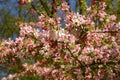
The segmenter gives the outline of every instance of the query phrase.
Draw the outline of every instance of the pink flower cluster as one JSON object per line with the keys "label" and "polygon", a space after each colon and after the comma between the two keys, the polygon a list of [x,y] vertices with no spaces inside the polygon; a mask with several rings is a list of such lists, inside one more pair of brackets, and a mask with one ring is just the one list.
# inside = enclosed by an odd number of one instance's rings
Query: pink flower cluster
{"label": "pink flower cluster", "polygon": [[[20,36],[14,41],[10,39],[8,40],[3,40],[0,44],[0,63],[4,65],[8,65],[10,66],[6,66],[9,70],[14,71],[14,74],[9,74],[9,76],[5,78],[5,77],[1,80],[6,80],[19,79],[20,77],[29,76],[33,76],[31,77],[38,76],[46,80],[70,80],[68,79],[77,80],[83,80],[81,79],[88,80],[93,79],[93,80],[97,79],[99,80],[104,79],[108,80],[108,79],[112,80],[119,76],[120,70],[120,32],[119,34],[120,27],[120,23],[116,23],[115,21],[116,17],[113,15],[108,15],[108,14],[104,12],[104,7],[106,6],[103,2],[102,4],[103,8],[97,12],[99,13],[97,13],[93,10],[90,8],[88,9],[87,14],[89,16],[84,15],[80,15],[79,13],[70,12],[68,11],[69,7],[67,3],[63,2],[60,7],[61,7],[64,12],[65,10],[65,28],[61,27],[62,23],[60,23],[61,18],[57,17],[51,18],[45,15],[43,15],[39,16],[39,19],[37,23],[32,23],[35,25],[31,25],[31,23],[21,23],[20,26]],[[101,25],[100,22],[104,22],[104,25]],[[42,30],[41,32],[39,29],[40,27]],[[97,17],[98,19],[95,18]]]}

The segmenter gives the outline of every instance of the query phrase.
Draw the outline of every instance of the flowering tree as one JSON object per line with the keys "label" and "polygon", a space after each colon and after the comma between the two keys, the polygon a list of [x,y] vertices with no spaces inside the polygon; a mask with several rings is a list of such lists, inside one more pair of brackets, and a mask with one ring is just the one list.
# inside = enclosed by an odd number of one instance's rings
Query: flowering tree
{"label": "flowering tree", "polygon": [[[115,23],[116,17],[113,15],[109,15],[104,11],[106,6],[104,2],[100,2],[98,3],[102,5],[97,9],[98,10],[94,9],[94,5],[90,7],[86,10],[87,15],[81,15],[78,13],[71,12],[70,13],[68,4],[66,2],[62,2],[62,4],[56,7],[57,10],[62,10],[63,14],[62,18],[64,19],[65,24],[61,23],[61,18],[59,17],[52,17],[52,18],[46,15],[42,14],[38,17],[38,22],[34,23],[33,22],[27,23],[23,23],[17,24],[20,28],[20,36],[14,41],[10,39],[8,40],[3,40],[0,44],[0,63],[8,70],[10,74],[6,77],[2,78],[4,80],[11,80],[22,79],[26,77],[28,78],[35,79],[48,80],[52,79],[59,80],[87,80],[91,79],[95,80],[108,79],[112,80],[116,78],[117,80],[120,76],[120,32],[119,34],[120,28],[120,23]],[[63,25],[66,28],[62,28]]]}
{"label": "flowering tree", "polygon": [[43,14],[45,14],[52,17],[56,15],[57,12],[56,7],[60,5],[62,1],[66,1],[68,2],[70,6],[70,10],[75,12],[79,12],[81,14],[85,14],[86,12],[86,8],[91,5],[96,5],[96,7],[99,7],[99,4],[96,3],[99,3],[101,1],[105,1],[107,5],[105,12],[107,12],[109,14],[115,14],[117,18],[116,22],[117,21],[119,21],[120,19],[119,20],[120,14],[119,16],[120,10],[119,12],[120,7],[119,9],[120,4],[120,0],[0,0],[0,6],[1,4],[0,11],[1,9],[0,16],[0,32],[1,32],[0,36],[3,38],[9,39],[8,38],[8,37],[12,37],[13,40],[16,36],[20,35],[19,34],[19,28],[15,26],[15,22],[18,21],[23,22],[27,21],[26,22],[34,21],[34,23],[37,19],[38,15]]}

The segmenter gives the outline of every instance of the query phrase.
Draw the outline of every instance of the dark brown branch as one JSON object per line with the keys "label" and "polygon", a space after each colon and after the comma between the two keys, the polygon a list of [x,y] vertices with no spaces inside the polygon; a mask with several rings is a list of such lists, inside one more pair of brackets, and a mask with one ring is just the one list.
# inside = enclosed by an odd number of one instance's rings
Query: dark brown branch
{"label": "dark brown branch", "polygon": [[35,10],[38,15],[42,15],[41,14],[36,8],[33,4],[34,3],[31,3],[31,7]]}
{"label": "dark brown branch", "polygon": [[120,30],[114,31],[106,31],[108,30],[104,31],[105,30],[101,31],[94,31],[90,33],[120,33]]}
{"label": "dark brown branch", "polygon": [[96,65],[94,64],[100,65],[105,64],[109,65],[113,65],[120,64],[120,61],[114,61],[102,62],[101,61],[97,62],[93,61],[95,62],[93,62],[90,64],[82,65],[82,67],[90,67]]}
{"label": "dark brown branch", "polygon": [[70,52],[71,56],[79,62],[80,66],[84,66],[83,65],[80,60],[79,60],[77,56],[74,56],[70,49],[68,48],[66,49]]}
{"label": "dark brown branch", "polygon": [[51,14],[55,14],[56,12],[56,6],[57,8],[56,0],[52,0],[52,9]]}
{"label": "dark brown branch", "polygon": [[48,2],[46,2],[43,0],[39,0],[39,1],[43,7],[47,14],[47,15],[51,17],[52,15],[49,7],[47,3]]}
{"label": "dark brown branch", "polygon": [[76,12],[80,11],[78,10],[79,8],[79,1],[77,0],[76,3]]}
{"label": "dark brown branch", "polygon": [[66,0],[69,6],[70,6],[69,10],[71,13],[72,9],[70,5],[70,1],[68,0]]}

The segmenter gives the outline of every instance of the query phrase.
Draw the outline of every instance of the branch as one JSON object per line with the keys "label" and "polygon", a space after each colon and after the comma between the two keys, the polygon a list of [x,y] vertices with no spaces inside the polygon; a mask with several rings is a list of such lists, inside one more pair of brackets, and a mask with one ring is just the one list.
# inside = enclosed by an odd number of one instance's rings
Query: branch
{"label": "branch", "polygon": [[89,66],[90,67],[96,65],[94,64],[100,65],[105,64],[109,65],[113,65],[120,64],[120,60],[118,61],[114,61],[102,62],[101,61],[97,62],[94,61],[94,62],[90,64],[82,65],[82,67],[88,67]]}
{"label": "branch", "polygon": [[76,12],[80,11],[78,10],[79,8],[79,1],[77,0],[76,3]]}
{"label": "branch", "polygon": [[84,14],[87,8],[86,0],[78,0],[79,6],[81,7],[79,7],[81,15],[82,14]]}
{"label": "branch", "polygon": [[70,13],[72,10],[72,9],[70,5],[70,1],[68,0],[65,1],[68,3],[68,4],[70,8],[69,9]]}
{"label": "branch", "polygon": [[67,49],[70,53],[72,57],[78,61],[81,67],[83,66],[83,65],[79,59],[78,60],[77,56],[74,56],[70,49],[67,47],[66,46]]}
{"label": "branch", "polygon": [[39,1],[45,10],[47,14],[47,15],[51,17],[52,15],[49,7],[47,3],[48,2],[46,2],[43,0],[39,0]]}
{"label": "branch", "polygon": [[119,30],[113,31],[104,30],[102,31],[93,31],[90,33],[119,33],[120,32],[120,28]]}
{"label": "branch", "polygon": [[82,64],[82,62],[76,57],[78,56],[74,56],[69,48],[67,48],[70,53],[72,57],[78,61],[80,65],[80,68],[89,67],[96,65],[94,64],[100,65],[105,64],[109,65],[113,65],[120,64],[120,60],[118,61],[114,61],[102,62],[103,61],[96,62],[94,61],[90,64]]}
{"label": "branch", "polygon": [[51,13],[53,14],[56,13],[56,6],[57,8],[56,0],[52,0],[52,9]]}
{"label": "branch", "polygon": [[31,4],[31,7],[35,10],[38,15],[41,15],[41,13],[37,10],[33,4],[33,1]]}

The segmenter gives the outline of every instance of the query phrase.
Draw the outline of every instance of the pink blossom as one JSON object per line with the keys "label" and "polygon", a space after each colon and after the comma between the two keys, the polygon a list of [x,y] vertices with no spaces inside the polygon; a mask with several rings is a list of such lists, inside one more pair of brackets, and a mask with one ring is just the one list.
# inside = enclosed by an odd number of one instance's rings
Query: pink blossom
{"label": "pink blossom", "polygon": [[116,20],[116,16],[114,15],[110,15],[110,20],[114,20],[112,21]]}
{"label": "pink blossom", "polygon": [[24,43],[23,42],[23,38],[19,37],[18,39],[17,37],[15,43],[20,44]]}
{"label": "pink blossom", "polygon": [[58,38],[58,32],[54,30],[50,30],[49,35],[50,38],[54,40],[57,40]]}
{"label": "pink blossom", "polygon": [[106,6],[107,6],[105,2],[102,2],[102,10],[105,10]]}
{"label": "pink blossom", "polygon": [[63,2],[61,5],[63,11],[68,11],[69,10],[69,6],[67,2]]}
{"label": "pink blossom", "polygon": [[[106,6],[107,5],[103,2],[97,2],[101,4],[98,10],[96,11],[93,7],[93,6],[87,9],[87,13],[86,15],[82,15],[78,13],[72,12],[74,11],[69,12],[69,7],[67,3],[68,2],[62,2],[64,3],[60,4],[59,9],[62,9],[64,13],[62,17],[64,19],[65,23],[65,28],[61,27],[62,23],[59,21],[61,20],[58,16],[52,18],[46,15],[41,14],[39,17],[38,22],[34,23],[35,24],[27,23],[23,23],[19,24],[20,28],[20,36],[14,41],[10,39],[1,41],[0,46],[0,63],[2,63],[6,68],[12,70],[15,66],[15,75],[9,74],[8,77],[7,77],[3,79],[9,80],[13,78],[17,79],[26,75],[29,76],[37,76],[44,77],[45,80],[66,80],[70,79],[74,80],[78,80],[87,79],[85,80],[94,79],[99,79],[97,80],[103,79],[103,78],[107,80],[110,78],[113,80],[118,74],[120,71],[119,65],[120,55],[120,43],[120,33],[118,32],[120,28],[120,22],[116,23],[116,16],[107,14],[104,10]],[[117,34],[114,37],[111,32],[112,31],[117,31],[113,34]],[[41,29],[43,30],[39,31],[39,27],[43,28]],[[100,21],[100,24],[95,22]],[[6,66],[7,63],[10,66]]]}
{"label": "pink blossom", "polygon": [[39,21],[36,25],[39,27],[43,27],[44,23],[44,22]]}
{"label": "pink blossom", "polygon": [[99,12],[98,16],[100,16],[100,20],[103,21],[103,20],[107,14],[103,11],[102,11],[100,12]]}

